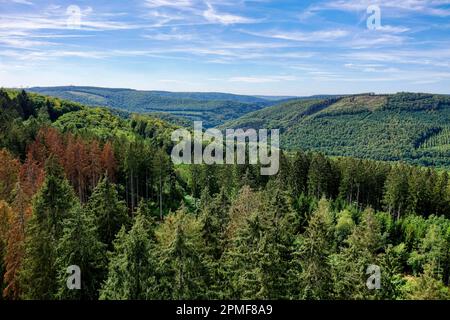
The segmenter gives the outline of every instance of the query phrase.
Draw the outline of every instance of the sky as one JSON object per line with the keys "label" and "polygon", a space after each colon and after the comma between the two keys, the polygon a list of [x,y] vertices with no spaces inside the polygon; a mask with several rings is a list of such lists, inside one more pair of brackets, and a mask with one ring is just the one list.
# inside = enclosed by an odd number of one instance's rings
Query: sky
{"label": "sky", "polygon": [[256,95],[283,95],[344,94],[369,92],[386,93],[406,91],[450,94],[450,0],[341,0],[319,1],[293,0],[112,0],[78,1],[0,0],[0,87],[18,87],[74,85],[128,88],[147,90],[222,92]]}

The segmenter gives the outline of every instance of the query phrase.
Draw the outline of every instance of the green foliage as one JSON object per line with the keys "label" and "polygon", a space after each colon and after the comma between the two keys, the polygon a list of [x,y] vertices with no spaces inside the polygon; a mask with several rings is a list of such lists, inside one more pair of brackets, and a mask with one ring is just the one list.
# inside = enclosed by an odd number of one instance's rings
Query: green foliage
{"label": "green foliage", "polygon": [[[378,299],[447,299],[450,273],[450,186],[448,172],[411,165],[342,157],[330,157],[314,152],[281,153],[279,174],[271,177],[260,177],[258,165],[173,165],[168,154],[171,149],[170,132],[177,127],[151,116],[131,115],[121,118],[114,111],[98,108],[90,109],[56,99],[17,91],[0,90],[0,144],[7,149],[0,170],[5,202],[0,205],[0,255],[6,262],[0,264],[0,287],[11,286],[26,299]],[[284,115],[277,107],[265,109],[267,118],[255,119],[271,127],[290,122],[284,134],[291,135],[298,124],[319,123],[320,132],[353,129],[359,137],[364,129],[342,122],[343,127],[333,128],[341,119],[376,118],[383,132],[371,127],[371,134],[379,134],[383,151],[391,155],[393,148],[402,153],[403,137],[421,152],[428,152],[447,140],[432,138],[446,132],[433,129],[432,123],[448,109],[447,97],[419,94],[400,94],[386,96],[366,95],[342,97],[326,97],[290,102],[283,105]],[[87,203],[80,204],[74,194],[75,179],[66,180],[60,165],[83,172],[96,171],[88,190],[94,189]],[[417,117],[413,125],[431,124],[413,139],[400,125],[400,132],[391,135],[383,125],[394,119],[400,120]],[[82,291],[67,290],[67,267],[71,265],[81,266]],[[370,290],[367,286],[367,267],[377,265],[381,272],[381,290]],[[53,127],[43,143],[35,134],[44,126],[53,126],[72,134],[60,135]],[[68,156],[59,149],[70,139],[90,148],[75,148]],[[81,151],[95,154],[96,163],[79,161]],[[315,139],[324,147],[328,141],[337,149],[333,139],[319,133]],[[110,171],[100,180],[99,162]],[[47,161],[45,181],[41,188],[38,182]],[[355,137],[353,147],[360,148],[362,142]],[[19,268],[20,281],[11,285]],[[35,192],[31,189],[38,189],[32,203],[27,202]],[[390,135],[388,145],[381,135]],[[29,211],[33,213],[29,220],[24,214]],[[166,93],[156,93],[166,99]]]}
{"label": "green foliage", "polygon": [[33,214],[27,227],[27,236],[25,244],[26,255],[21,273],[21,277],[24,285],[24,290],[23,297],[26,299],[53,299],[57,293],[58,287],[56,262],[57,254],[56,249],[63,235],[63,228],[65,219],[67,219],[73,207],[77,205],[77,199],[72,188],[67,180],[63,176],[62,170],[53,158],[48,161],[47,168],[47,175],[44,183],[41,189],[35,197],[33,205]]}
{"label": "green foliage", "polygon": [[449,168],[448,157],[449,148],[448,143],[448,124],[450,120],[450,100],[449,96],[407,93],[400,93],[386,96],[363,95],[321,100],[296,100],[250,113],[238,119],[226,123],[220,127],[227,128],[280,128],[282,132],[281,139],[281,146],[292,151],[298,149],[319,151],[329,155],[340,156],[349,156],[358,158],[391,161],[403,160],[416,164]]}
{"label": "green foliage", "polygon": [[328,258],[333,252],[333,219],[328,202],[323,198],[319,203],[317,210],[313,212],[305,231],[298,241],[298,256],[301,272],[299,276],[302,289],[299,298],[302,299],[329,299],[331,296],[331,288],[330,286],[332,274]]}
{"label": "green foliage", "polygon": [[98,184],[90,198],[87,204],[87,208],[95,218],[100,240],[101,242],[110,248],[114,239],[115,239],[116,235],[122,227],[127,225],[129,221],[127,213],[127,208],[124,202],[120,200],[116,189],[116,185],[110,182],[106,175]]}
{"label": "green foliage", "polygon": [[[115,108],[137,113],[154,113],[158,114],[165,112],[177,117],[182,117],[192,121],[203,121],[206,127],[212,127],[222,123],[228,120],[237,118],[241,115],[257,110],[277,102],[271,101],[262,98],[216,93],[178,93],[147,91],[140,91],[125,89],[112,89],[89,87],[51,87],[49,88],[31,88],[30,91],[74,101],[87,105]],[[167,119],[167,115],[162,117]]]}
{"label": "green foliage", "polygon": [[107,300],[134,300],[155,299],[159,298],[154,289],[156,285],[155,272],[156,267],[155,246],[150,222],[141,210],[136,216],[132,227],[128,233],[123,226],[114,242],[114,251],[109,254],[108,276],[100,292],[100,298]]}
{"label": "green foliage", "polygon": [[[106,246],[99,241],[95,222],[95,218],[91,212],[77,205],[72,210],[69,217],[64,222],[63,234],[57,246],[56,253],[56,267],[58,274],[59,288],[56,297],[59,299],[67,300],[71,299],[76,300],[93,300],[98,299],[98,289],[105,275],[106,263]],[[67,268],[73,265],[79,266],[81,273],[81,290],[69,290],[66,284],[68,275]]]}
{"label": "green foliage", "polygon": [[186,208],[182,208],[176,212],[166,217],[165,221],[156,229],[156,235],[158,242],[157,250],[158,254],[157,258],[159,262],[157,269],[159,286],[158,284],[159,299],[204,299],[209,297],[210,293],[208,289],[210,281],[207,259],[205,255],[205,245],[201,230],[203,225],[192,215],[186,212]]}

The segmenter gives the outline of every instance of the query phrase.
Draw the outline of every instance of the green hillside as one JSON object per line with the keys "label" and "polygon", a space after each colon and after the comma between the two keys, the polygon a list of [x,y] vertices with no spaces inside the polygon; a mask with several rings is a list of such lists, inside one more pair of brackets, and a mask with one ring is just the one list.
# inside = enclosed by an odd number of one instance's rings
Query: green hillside
{"label": "green hillside", "polygon": [[441,167],[450,167],[450,143],[449,139],[450,117],[450,97],[441,95],[406,93],[400,93],[392,95],[372,95],[372,94],[334,98],[291,101],[248,114],[236,120],[228,122],[221,127],[231,128],[279,128],[282,132],[281,143],[284,148],[292,150],[299,149],[321,151],[332,156],[349,156],[390,161],[405,160],[411,163]]}
{"label": "green hillside", "polygon": [[28,91],[60,98],[77,102],[85,105],[102,106],[124,110],[129,112],[144,113],[169,113],[174,116],[178,117],[182,117],[191,121],[196,120],[202,120],[207,128],[219,125],[229,120],[237,118],[247,113],[255,111],[267,106],[277,103],[276,101],[257,97],[219,93],[178,93],[159,91],[142,91],[127,89],[117,89],[90,87],[79,87],[70,86],[66,87],[39,87],[27,89]]}

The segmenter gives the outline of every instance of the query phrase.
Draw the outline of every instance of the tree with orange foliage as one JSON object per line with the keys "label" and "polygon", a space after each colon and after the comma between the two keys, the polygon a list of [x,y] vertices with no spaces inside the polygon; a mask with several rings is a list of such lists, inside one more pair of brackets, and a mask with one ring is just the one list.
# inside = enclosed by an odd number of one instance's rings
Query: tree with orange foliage
{"label": "tree with orange foliage", "polygon": [[15,192],[15,199],[13,204],[14,212],[9,230],[7,234],[7,240],[6,251],[4,259],[5,265],[5,272],[4,279],[5,287],[3,290],[3,297],[14,299],[19,299],[21,292],[18,275],[23,261],[24,253],[25,228],[31,214],[31,207],[29,203],[29,198],[18,182]]}
{"label": "tree with orange foliage", "polygon": [[42,185],[45,177],[44,163],[41,163],[33,158],[33,154],[32,151],[29,151],[26,158],[25,163],[21,166],[19,175],[19,179],[21,187],[30,201],[32,196],[37,192]]}
{"label": "tree with orange foliage", "polygon": [[0,200],[10,201],[12,197],[12,192],[17,181],[19,172],[20,162],[16,159],[5,149],[1,149],[0,152]]}
{"label": "tree with orange foliage", "polygon": [[5,263],[4,288],[2,288],[3,296],[9,298],[18,299],[21,293],[18,274],[21,267],[24,254],[24,246],[26,224],[32,212],[31,201],[33,197],[42,186],[45,176],[44,164],[34,159],[36,149],[29,149],[25,163],[20,167],[19,178],[13,191],[14,195],[13,208],[12,215],[10,221],[10,227],[7,233],[5,233],[5,242],[6,246],[4,259]]}
{"label": "tree with orange foliage", "polygon": [[109,180],[113,182],[114,182],[117,169],[117,163],[113,148],[111,142],[108,141],[104,146],[102,151],[101,158],[101,163],[103,170],[107,172]]}
{"label": "tree with orange foliage", "polygon": [[88,155],[89,163],[89,182],[88,180],[89,187],[89,191],[93,190],[101,178],[103,173],[102,170],[102,151],[99,144],[97,140],[93,140],[88,146],[88,150],[89,156]]}
{"label": "tree with orange foliage", "polygon": [[65,164],[64,168],[68,179],[76,191],[78,195],[81,202],[85,202],[87,199],[86,185],[89,168],[88,154],[84,143],[80,138],[76,138],[70,135],[68,139],[67,147],[65,151]]}
{"label": "tree with orange foliage", "polygon": [[13,212],[12,214],[12,210],[6,202],[0,199],[0,290],[4,291],[3,290],[5,286],[4,283],[4,276],[5,270],[4,259],[6,254],[7,238],[11,223]]}
{"label": "tree with orange foliage", "polygon": [[63,137],[57,129],[49,127],[50,128],[44,128],[40,130],[38,135],[38,139],[42,139],[43,142],[47,149],[48,153],[55,155],[61,162],[64,158],[65,152]]}

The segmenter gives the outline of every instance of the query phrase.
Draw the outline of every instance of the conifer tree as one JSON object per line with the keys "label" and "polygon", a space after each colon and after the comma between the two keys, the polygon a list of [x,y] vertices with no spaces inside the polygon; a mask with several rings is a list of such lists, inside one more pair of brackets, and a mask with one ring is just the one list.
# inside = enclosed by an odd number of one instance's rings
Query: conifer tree
{"label": "conifer tree", "polygon": [[205,245],[201,235],[201,224],[194,215],[188,214],[186,208],[183,207],[175,213],[167,216],[164,221],[156,231],[158,243],[157,250],[159,263],[157,268],[159,277],[158,291],[161,299],[206,299],[210,294],[210,277],[208,271],[205,251]]}
{"label": "conifer tree", "polygon": [[[58,243],[56,254],[56,265],[59,283],[56,298],[65,300],[69,299],[82,300],[96,300],[98,297],[98,290],[105,275],[106,263],[106,246],[99,241],[96,227],[95,218],[91,212],[77,205],[71,210],[70,217],[64,221],[63,235]],[[81,290],[69,290],[66,284],[68,276],[67,268],[74,265],[79,266],[81,273]]]}
{"label": "conifer tree", "polygon": [[124,227],[120,230],[114,242],[114,251],[109,254],[109,261],[107,278],[101,290],[100,298],[107,300],[111,299],[116,300],[135,300],[156,299],[160,298],[157,291],[155,273],[156,267],[155,246],[153,237],[153,230],[150,225],[150,222],[142,210],[138,209],[133,225],[128,233],[126,231]]}
{"label": "conifer tree", "polygon": [[366,273],[367,269],[370,265],[374,265],[379,266],[379,259],[378,254],[382,248],[383,244],[383,237],[381,233],[380,224],[375,215],[372,209],[366,209],[362,215],[362,221],[354,228],[352,233],[346,241],[347,245],[339,252],[330,257],[330,263],[332,267],[334,288],[334,297],[340,299],[365,299],[377,297],[377,290],[368,290],[366,283],[368,276]]}
{"label": "conifer tree", "polygon": [[116,236],[116,235],[123,225],[127,225],[129,220],[127,213],[127,208],[124,202],[120,200],[115,184],[111,183],[107,175],[98,184],[94,190],[87,204],[87,207],[96,218],[96,223],[100,241],[106,245],[110,250],[112,247],[112,243]]}
{"label": "conifer tree", "polygon": [[57,270],[55,265],[56,257],[56,247],[62,235],[64,220],[68,218],[69,213],[77,203],[76,197],[72,188],[64,177],[62,169],[54,158],[50,158],[47,163],[47,175],[44,183],[41,189],[36,196],[33,202],[33,214],[28,224],[26,234],[27,234],[25,246],[26,250],[25,258],[21,275],[24,292],[23,297],[29,299],[53,299],[58,289],[57,278]]}
{"label": "conifer tree", "polygon": [[311,216],[305,231],[299,238],[297,255],[300,272],[299,277],[301,290],[299,299],[329,299],[331,296],[331,273],[329,261],[329,257],[333,252],[333,237],[334,231],[333,218],[330,209],[330,203],[323,198],[319,203],[317,208]]}

